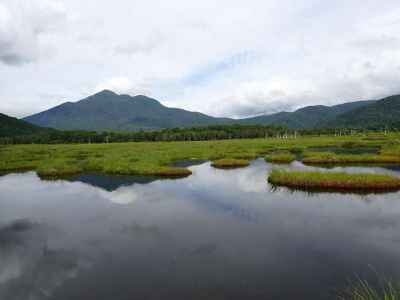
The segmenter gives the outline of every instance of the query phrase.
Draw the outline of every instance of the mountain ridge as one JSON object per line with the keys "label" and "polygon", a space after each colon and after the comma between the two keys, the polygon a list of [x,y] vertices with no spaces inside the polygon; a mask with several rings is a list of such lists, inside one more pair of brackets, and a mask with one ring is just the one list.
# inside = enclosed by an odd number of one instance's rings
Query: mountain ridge
{"label": "mountain ridge", "polygon": [[[66,102],[50,109],[24,118],[24,120],[38,126],[47,127],[63,130],[123,131],[150,130],[157,130],[167,128],[238,124],[247,125],[267,125],[284,126],[294,129],[303,129],[343,127],[349,127],[364,128],[366,124],[370,124],[369,119],[374,119],[372,126],[379,126],[383,123],[382,114],[391,114],[391,124],[400,123],[400,106],[391,113],[390,106],[398,107],[393,102],[400,101],[400,96],[391,96],[378,100],[367,100],[348,102],[331,106],[319,105],[302,107],[292,112],[281,112],[242,119],[223,118],[213,117],[199,112],[195,112],[177,108],[173,108],[165,106],[157,100],[143,95],[132,96],[124,94],[120,95],[110,90],[104,90],[76,102]],[[384,100],[386,110],[377,116],[373,116],[373,110],[367,108],[374,105],[380,108],[379,102]],[[357,124],[352,123],[359,119]],[[361,116],[368,113],[367,117]]]}
{"label": "mountain ridge", "polygon": [[22,120],[0,113],[0,137],[10,137],[18,135],[28,135],[46,131],[49,129],[45,128],[42,128]]}
{"label": "mountain ridge", "polygon": [[195,126],[203,126],[223,123],[227,119],[221,118],[216,118],[197,112],[193,112],[177,108],[170,108],[163,105],[155,99],[141,95],[134,96],[124,95],[119,95],[109,90],[105,90],[73,103],[68,102],[31,116],[24,118],[24,120],[39,126],[49,127],[64,130],[126,131],[137,130],[152,130],[164,128]]}
{"label": "mountain ridge", "polygon": [[324,127],[333,127],[331,126],[346,128],[344,127],[359,128],[374,128],[390,126],[391,127],[395,126],[396,127],[400,126],[400,95],[393,95],[379,100],[369,105],[357,108],[351,111],[339,115],[334,119],[323,124]]}
{"label": "mountain ridge", "polygon": [[348,112],[356,108],[371,104],[375,102],[375,100],[363,100],[361,101],[349,102],[331,106],[320,105],[308,106],[300,108],[292,112],[281,112],[269,115],[264,115],[251,118],[242,119],[240,123],[255,125],[259,124],[266,125],[280,125],[295,129],[309,129],[317,127],[323,127],[327,119],[330,120],[343,113]]}

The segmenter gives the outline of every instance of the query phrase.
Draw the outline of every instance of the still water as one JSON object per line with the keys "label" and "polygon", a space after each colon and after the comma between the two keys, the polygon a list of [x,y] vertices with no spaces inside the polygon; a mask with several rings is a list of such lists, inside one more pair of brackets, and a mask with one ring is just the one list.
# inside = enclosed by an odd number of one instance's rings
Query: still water
{"label": "still water", "polygon": [[[43,181],[33,173],[13,174],[0,177],[0,300],[6,300],[79,300],[186,299],[332,299],[351,281],[358,277],[372,280],[382,276],[400,280],[400,193],[369,195],[294,192],[283,188],[273,190],[266,181],[267,173],[273,167],[262,160],[256,160],[248,168],[233,170],[216,170],[206,163],[190,167],[194,175],[180,180],[158,180],[154,178],[114,177],[86,174],[69,180]],[[335,168],[339,170],[389,173],[400,176],[400,170],[379,168]],[[295,161],[289,168],[306,168]]]}

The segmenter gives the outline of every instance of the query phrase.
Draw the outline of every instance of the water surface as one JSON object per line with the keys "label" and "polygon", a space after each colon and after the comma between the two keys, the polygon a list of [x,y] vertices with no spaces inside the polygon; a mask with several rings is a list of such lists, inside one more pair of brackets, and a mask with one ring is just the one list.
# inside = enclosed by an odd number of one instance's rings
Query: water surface
{"label": "water surface", "polygon": [[[0,177],[0,299],[15,300],[28,299],[75,300],[184,299],[334,299],[338,292],[357,276],[368,279],[376,279],[376,273],[400,280],[400,193],[369,195],[292,192],[284,188],[273,190],[266,180],[271,165],[257,159],[248,168],[233,170],[215,170],[207,163],[190,167],[194,175],[180,180],[158,180],[154,178],[113,177],[96,174],[86,174],[67,180],[41,181],[34,172]],[[400,170],[380,168],[340,168],[327,171],[370,172],[400,175]],[[315,169],[296,162],[287,167],[297,169]]]}

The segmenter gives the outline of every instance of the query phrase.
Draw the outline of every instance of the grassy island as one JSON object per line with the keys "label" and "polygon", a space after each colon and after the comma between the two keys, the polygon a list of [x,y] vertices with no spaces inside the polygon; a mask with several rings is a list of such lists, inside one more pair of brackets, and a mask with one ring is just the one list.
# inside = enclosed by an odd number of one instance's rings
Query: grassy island
{"label": "grassy island", "polygon": [[265,158],[266,161],[272,163],[289,163],[293,162],[296,158],[296,157],[294,154],[290,153],[272,153],[274,154],[267,155]]}
{"label": "grassy island", "polygon": [[311,165],[334,165],[357,164],[400,164],[400,156],[391,154],[338,154],[327,152],[310,152],[305,154],[303,159],[303,163]]}
{"label": "grassy island", "polygon": [[219,160],[213,161],[211,165],[216,168],[225,169],[239,168],[243,167],[247,167],[250,163],[248,160],[242,159],[221,159]]}
{"label": "grassy island", "polygon": [[351,174],[340,172],[318,172],[296,171],[290,171],[274,169],[270,174],[268,180],[272,184],[278,186],[283,186],[296,189],[305,190],[343,191],[393,191],[400,190],[400,178],[387,175],[371,174]]}

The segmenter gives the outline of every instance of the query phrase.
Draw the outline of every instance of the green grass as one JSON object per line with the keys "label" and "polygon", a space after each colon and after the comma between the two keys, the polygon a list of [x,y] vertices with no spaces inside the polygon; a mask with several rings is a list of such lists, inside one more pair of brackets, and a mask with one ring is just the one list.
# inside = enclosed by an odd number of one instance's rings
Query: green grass
{"label": "green grass", "polygon": [[341,191],[346,191],[350,190],[359,191],[385,191],[400,190],[400,178],[387,175],[371,174],[351,174],[340,172],[318,172],[296,171],[291,171],[274,169],[270,174],[268,180],[272,184],[278,186],[283,186],[296,189],[307,190]]}
{"label": "green grass", "polygon": [[400,300],[400,287],[395,285],[391,282],[385,282],[382,287],[378,289],[371,286],[368,282],[359,279],[359,282],[350,288],[343,296],[339,297],[339,299],[344,300]]}
{"label": "green grass", "polygon": [[387,153],[377,154],[337,154],[329,152],[306,152],[302,160],[303,164],[315,165],[332,164],[336,165],[353,164],[400,164],[400,155],[396,155]]}
{"label": "green grass", "polygon": [[265,159],[267,162],[274,163],[289,163],[293,162],[296,158],[297,157],[293,154],[289,153],[274,153],[266,156]]}
{"label": "green grass", "polygon": [[94,172],[125,175],[149,175],[177,177],[190,175],[190,170],[183,168],[175,168],[171,167],[176,161],[191,160],[207,160],[216,161],[222,159],[233,159],[250,160],[258,157],[280,152],[289,153],[297,153],[305,151],[310,148],[321,147],[339,147],[345,143],[352,142],[357,143],[357,147],[382,147],[382,155],[387,157],[400,156],[399,135],[392,134],[378,141],[365,139],[365,136],[340,137],[327,136],[315,137],[303,137],[296,139],[250,139],[215,141],[183,142],[158,142],[136,143],[55,145],[14,145],[0,146],[0,173],[30,170],[37,171],[40,176],[56,177],[85,172]]}
{"label": "green grass", "polygon": [[65,163],[65,161],[60,159],[61,160],[55,160],[44,163],[39,166],[36,171],[40,177],[47,178],[60,177],[78,174],[82,172],[83,168],[77,163],[73,162]]}
{"label": "green grass", "polygon": [[248,160],[242,159],[221,159],[219,160],[213,161],[211,165],[216,168],[225,169],[238,168],[245,167],[249,166],[250,162]]}

